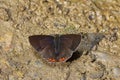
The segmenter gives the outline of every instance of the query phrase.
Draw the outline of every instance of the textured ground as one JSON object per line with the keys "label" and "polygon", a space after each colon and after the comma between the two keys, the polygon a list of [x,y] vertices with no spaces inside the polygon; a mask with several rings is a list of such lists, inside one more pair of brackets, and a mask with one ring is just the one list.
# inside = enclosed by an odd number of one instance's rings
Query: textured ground
{"label": "textured ground", "polygon": [[[120,0],[0,0],[0,80],[120,80]],[[86,54],[82,54],[81,57],[75,60],[70,63],[68,62],[60,65],[52,66],[51,66],[47,64],[39,57],[35,55],[35,51],[31,46],[28,41],[28,37],[31,35],[40,34],[75,34],[82,33],[80,32],[87,33],[101,33],[105,34],[105,38],[102,39],[96,49],[91,50],[90,53]]]}

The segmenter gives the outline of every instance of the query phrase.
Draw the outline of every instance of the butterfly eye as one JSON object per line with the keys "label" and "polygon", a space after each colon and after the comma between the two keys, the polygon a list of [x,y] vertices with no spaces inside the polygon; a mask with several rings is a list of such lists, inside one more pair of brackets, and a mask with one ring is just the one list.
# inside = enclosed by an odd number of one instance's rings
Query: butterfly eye
{"label": "butterfly eye", "polygon": [[51,62],[56,62],[56,60],[52,58],[49,58],[48,61]]}
{"label": "butterfly eye", "polygon": [[61,62],[65,60],[67,58],[62,57],[64,58],[60,58],[59,61]]}

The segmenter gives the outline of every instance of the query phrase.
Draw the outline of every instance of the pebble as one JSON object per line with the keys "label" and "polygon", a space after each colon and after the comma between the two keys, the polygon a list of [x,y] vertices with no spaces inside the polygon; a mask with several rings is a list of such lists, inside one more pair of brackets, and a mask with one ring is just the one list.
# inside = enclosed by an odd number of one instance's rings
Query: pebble
{"label": "pebble", "polygon": [[119,56],[111,55],[111,54],[107,52],[97,51],[91,51],[91,52],[94,56],[95,54],[96,60],[101,62],[105,65],[110,67],[111,66],[120,66],[120,59],[119,61],[120,57]]}
{"label": "pebble", "polygon": [[117,78],[119,77],[120,79],[120,68],[119,67],[115,67],[112,69],[114,77]]}
{"label": "pebble", "polygon": [[0,8],[0,20],[7,21],[9,18],[7,11],[8,10],[4,8]]}
{"label": "pebble", "polygon": [[11,45],[13,34],[12,32],[6,32],[5,34],[1,35],[0,36],[0,45],[4,52],[5,51],[9,51],[10,50],[12,46]]}
{"label": "pebble", "polygon": [[9,80],[15,80],[14,76],[13,75],[9,75]]}
{"label": "pebble", "polygon": [[92,51],[92,55],[93,53],[98,61],[107,62],[112,59],[110,57],[107,53],[104,52],[96,51]]}
{"label": "pebble", "polygon": [[93,73],[89,76],[93,79],[101,78],[104,74],[104,72],[103,71],[99,71],[95,73]]}
{"label": "pebble", "polygon": [[[120,67],[119,69],[120,64],[120,60],[119,56],[111,55],[111,54],[107,52],[97,51],[92,51],[92,55],[95,55],[96,57],[96,62],[100,62],[104,65],[105,65],[106,70],[110,73],[108,74],[111,74],[113,76],[114,80],[119,80],[120,78]],[[93,77],[91,78],[94,78],[95,75],[96,77],[100,75],[98,74],[99,75],[96,74],[91,76]],[[119,67],[116,67],[117,66]],[[111,72],[111,70],[112,70],[112,71]]]}
{"label": "pebble", "polygon": [[41,68],[42,66],[42,62],[41,64],[40,60],[36,60],[34,64],[35,67],[37,67]]}

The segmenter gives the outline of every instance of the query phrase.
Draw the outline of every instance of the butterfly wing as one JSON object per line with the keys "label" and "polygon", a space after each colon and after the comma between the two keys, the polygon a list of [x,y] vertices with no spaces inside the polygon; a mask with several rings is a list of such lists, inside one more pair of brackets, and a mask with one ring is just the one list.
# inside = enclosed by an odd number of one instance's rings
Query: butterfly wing
{"label": "butterfly wing", "polygon": [[48,60],[49,58],[51,61],[51,58],[53,62],[54,56],[54,52],[55,54],[54,47],[54,37],[53,36],[45,35],[33,35],[35,36],[30,36],[29,39],[30,44],[35,48],[42,57]]}
{"label": "butterfly wing", "polygon": [[65,61],[69,59],[71,57],[73,53],[77,48],[80,43],[81,39],[81,35],[73,34],[68,34],[66,35],[61,35],[60,38],[60,52],[58,58],[59,61]]}
{"label": "butterfly wing", "polygon": [[[69,35],[63,35],[59,36],[60,43],[55,43],[56,41],[56,40],[53,36],[45,35],[38,35],[30,36],[29,39],[30,44],[37,50],[42,57],[50,62],[64,62],[69,59],[72,55],[74,51],[75,51],[79,44],[81,40],[81,36],[79,35],[71,34],[67,34]],[[56,55],[55,45],[56,44],[61,48],[57,49],[57,51],[58,52]]]}

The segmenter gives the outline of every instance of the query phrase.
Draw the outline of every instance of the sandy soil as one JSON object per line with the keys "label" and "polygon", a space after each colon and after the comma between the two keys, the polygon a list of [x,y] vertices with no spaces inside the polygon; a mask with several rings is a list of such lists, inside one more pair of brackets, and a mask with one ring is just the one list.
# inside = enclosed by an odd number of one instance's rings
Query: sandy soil
{"label": "sandy soil", "polygon": [[[0,0],[0,80],[120,80],[120,0]],[[62,64],[53,66],[49,65],[45,62],[38,56],[36,51],[32,48],[28,40],[28,37],[32,35],[38,35],[65,34],[78,34],[80,33],[101,33],[105,34],[105,38],[102,39],[99,43],[99,44],[95,50],[94,47],[91,51],[86,54],[85,52],[78,58],[77,59],[70,62],[60,63]]]}

